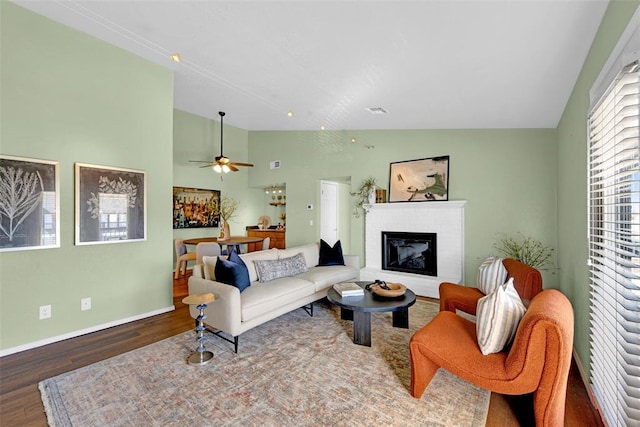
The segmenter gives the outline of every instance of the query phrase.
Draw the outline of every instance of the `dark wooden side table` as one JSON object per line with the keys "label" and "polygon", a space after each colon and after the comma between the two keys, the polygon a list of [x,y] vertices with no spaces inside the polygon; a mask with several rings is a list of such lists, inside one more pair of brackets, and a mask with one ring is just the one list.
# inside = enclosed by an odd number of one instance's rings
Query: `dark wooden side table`
{"label": "dark wooden side table", "polygon": [[[341,318],[344,320],[353,320],[353,340],[355,344],[367,346],[371,346],[371,312],[392,312],[392,327],[409,328],[409,307],[413,305],[416,300],[416,294],[408,288],[403,296],[395,298],[382,298],[375,295],[370,291],[365,290],[363,296],[341,297],[332,287],[328,289],[327,298],[331,303],[341,307]],[[370,282],[362,281],[356,283],[363,288]]]}

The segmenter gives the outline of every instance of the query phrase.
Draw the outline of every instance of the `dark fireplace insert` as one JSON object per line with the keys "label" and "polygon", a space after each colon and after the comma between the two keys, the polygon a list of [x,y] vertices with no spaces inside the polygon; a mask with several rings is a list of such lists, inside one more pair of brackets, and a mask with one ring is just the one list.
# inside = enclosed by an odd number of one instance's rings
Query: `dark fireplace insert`
{"label": "dark fireplace insert", "polygon": [[437,276],[437,233],[396,232],[382,231],[382,269],[386,270],[403,272],[433,276]]}

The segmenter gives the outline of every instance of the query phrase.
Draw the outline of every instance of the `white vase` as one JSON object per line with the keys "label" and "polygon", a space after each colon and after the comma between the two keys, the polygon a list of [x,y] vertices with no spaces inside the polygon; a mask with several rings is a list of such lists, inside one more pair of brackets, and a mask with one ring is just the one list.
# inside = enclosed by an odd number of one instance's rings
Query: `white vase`
{"label": "white vase", "polygon": [[229,239],[230,235],[230,227],[228,222],[227,221],[223,221],[221,225],[219,230],[220,234],[217,240],[222,241]]}
{"label": "white vase", "polygon": [[375,204],[376,202],[376,190],[375,188],[371,188],[368,197],[368,203],[371,204]]}

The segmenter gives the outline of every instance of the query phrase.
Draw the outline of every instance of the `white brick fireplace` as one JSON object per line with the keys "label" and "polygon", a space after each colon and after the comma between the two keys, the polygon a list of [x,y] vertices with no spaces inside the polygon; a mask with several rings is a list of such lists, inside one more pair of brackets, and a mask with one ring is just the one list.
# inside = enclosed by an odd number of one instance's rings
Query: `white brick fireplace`
{"label": "white brick fireplace", "polygon": [[[365,247],[365,266],[361,271],[361,280],[370,281],[377,279],[404,284],[418,295],[438,298],[438,285],[444,281],[459,283],[464,283],[464,207],[467,201],[443,201],[441,202],[418,202],[384,203],[367,206],[369,210],[366,216]],[[421,232],[437,234],[437,277],[385,270],[382,269],[382,231],[401,232]]]}

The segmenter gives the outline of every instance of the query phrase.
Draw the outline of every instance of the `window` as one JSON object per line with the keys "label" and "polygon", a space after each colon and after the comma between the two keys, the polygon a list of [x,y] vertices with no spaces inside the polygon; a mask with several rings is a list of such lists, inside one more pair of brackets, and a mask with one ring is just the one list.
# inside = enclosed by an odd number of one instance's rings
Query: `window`
{"label": "window", "polygon": [[621,71],[589,114],[588,154],[589,252],[591,321],[590,331],[591,359],[591,383],[608,425],[633,425],[640,421],[640,76],[638,61],[634,61]]}

